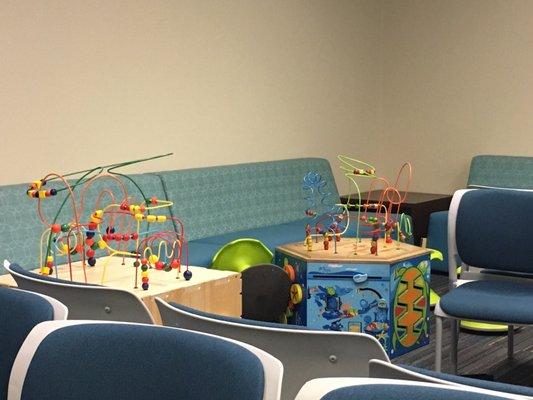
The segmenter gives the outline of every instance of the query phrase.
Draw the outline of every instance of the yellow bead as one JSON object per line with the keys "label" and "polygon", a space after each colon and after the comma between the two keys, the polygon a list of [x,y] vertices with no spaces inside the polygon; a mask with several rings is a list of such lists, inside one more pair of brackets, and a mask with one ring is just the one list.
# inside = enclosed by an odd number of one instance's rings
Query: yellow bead
{"label": "yellow bead", "polygon": [[161,222],[162,223],[166,221],[167,217],[164,215],[161,215],[157,216],[157,222]]}
{"label": "yellow bead", "polygon": [[44,275],[49,275],[50,273],[50,268],[45,266],[44,265],[41,269],[41,274]]}
{"label": "yellow bead", "polygon": [[101,241],[98,241],[98,247],[101,249],[105,249],[107,247],[107,243],[103,240],[99,240]]}
{"label": "yellow bead", "polygon": [[100,224],[101,222],[101,218],[97,217],[94,213],[90,218],[90,222],[97,224]]}
{"label": "yellow bead", "polygon": [[129,211],[133,213],[134,211],[135,213],[135,207],[134,205],[130,205],[129,207]]}
{"label": "yellow bead", "polygon": [[134,211],[135,213],[139,213],[140,211],[140,207],[139,205],[135,205],[134,207]]}
{"label": "yellow bead", "polygon": [[143,217],[143,214],[139,213],[135,214],[135,220],[140,221],[142,221]]}
{"label": "yellow bead", "polygon": [[27,193],[28,197],[33,198],[36,191],[34,190],[28,190]]}
{"label": "yellow bead", "polygon": [[44,190],[40,190],[38,193],[39,198],[42,199],[46,198],[46,191]]}
{"label": "yellow bead", "polygon": [[67,254],[69,249],[67,244],[63,244],[61,247],[61,250],[63,254]]}
{"label": "yellow bead", "polygon": [[142,271],[141,274],[142,277],[148,277],[148,273],[149,275],[148,271]]}
{"label": "yellow bead", "polygon": [[153,254],[149,256],[149,262],[152,264],[154,264],[159,261],[159,259],[157,255]]}
{"label": "yellow bead", "polygon": [[156,221],[156,216],[154,215],[147,215],[146,220],[147,218],[147,222],[151,223]]}
{"label": "yellow bead", "polygon": [[33,181],[31,186],[33,189],[37,189],[37,190],[41,188],[42,182],[41,180],[35,180],[37,181]]}
{"label": "yellow bead", "polygon": [[49,262],[53,262],[54,260],[53,256],[47,256],[47,257],[46,261]]}
{"label": "yellow bead", "polygon": [[100,210],[96,210],[94,214],[94,216],[96,216],[98,218],[102,218],[104,213],[103,210],[99,209]]}

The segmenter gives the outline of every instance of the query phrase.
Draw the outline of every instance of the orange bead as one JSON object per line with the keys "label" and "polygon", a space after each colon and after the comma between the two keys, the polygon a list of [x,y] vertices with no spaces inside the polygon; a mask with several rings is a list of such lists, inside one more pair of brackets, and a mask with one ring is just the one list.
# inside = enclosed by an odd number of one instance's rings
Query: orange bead
{"label": "orange bead", "polygon": [[61,232],[61,225],[59,224],[53,224],[51,227],[51,231],[54,233],[58,233]]}

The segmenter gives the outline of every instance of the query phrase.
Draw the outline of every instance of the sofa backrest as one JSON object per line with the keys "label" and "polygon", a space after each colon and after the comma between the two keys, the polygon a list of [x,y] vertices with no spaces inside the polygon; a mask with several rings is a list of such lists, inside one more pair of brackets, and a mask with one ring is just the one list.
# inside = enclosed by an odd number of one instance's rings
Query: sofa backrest
{"label": "sofa backrest", "polygon": [[533,189],[533,157],[506,156],[496,155],[479,155],[474,157],[471,162],[468,180],[467,187],[490,187],[505,188],[528,189]]}
{"label": "sofa backrest", "polygon": [[253,163],[162,172],[157,173],[162,179],[168,199],[173,202],[172,213],[183,220],[188,239],[192,240],[237,231],[275,225],[305,218],[304,212],[307,207],[302,188],[303,178],[308,171],[318,172],[327,183],[327,191],[331,193],[331,198],[338,202],[339,196],[329,162],[319,158],[304,158],[278,161]]}

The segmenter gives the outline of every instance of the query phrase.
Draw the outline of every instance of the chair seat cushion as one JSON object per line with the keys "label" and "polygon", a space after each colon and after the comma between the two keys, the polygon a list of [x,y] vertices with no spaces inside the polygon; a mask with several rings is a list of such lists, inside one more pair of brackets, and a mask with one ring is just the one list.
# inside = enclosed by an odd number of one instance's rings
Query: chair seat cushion
{"label": "chair seat cushion", "polygon": [[514,323],[520,325],[533,324],[533,310],[531,306],[533,302],[533,284],[525,282],[497,281],[472,281],[459,286],[442,297],[440,301],[440,307],[445,313],[458,318],[486,321]]}
{"label": "chair seat cushion", "polygon": [[493,390],[508,393],[527,396],[533,396],[533,388],[529,387],[509,384],[505,383],[476,379],[433,371],[406,365],[400,365],[404,368],[417,373],[428,376],[447,381],[459,384],[467,385],[489,390]]}
{"label": "chair seat cushion", "polygon": [[479,400],[502,399],[502,397],[478,393],[441,388],[411,385],[364,384],[363,385],[343,387],[332,391],[321,398],[321,400],[349,400],[362,399],[373,400],[384,399],[407,400],[425,400],[429,399],[436,400]]}

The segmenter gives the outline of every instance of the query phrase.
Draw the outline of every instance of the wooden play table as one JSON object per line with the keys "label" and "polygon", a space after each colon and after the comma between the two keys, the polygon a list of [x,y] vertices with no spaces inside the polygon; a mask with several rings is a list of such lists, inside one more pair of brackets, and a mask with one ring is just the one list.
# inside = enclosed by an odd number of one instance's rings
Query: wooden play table
{"label": "wooden play table", "polygon": [[[160,270],[151,269],[149,276],[149,289],[145,291],[140,286],[140,268],[138,289],[134,289],[135,279],[135,270],[133,266],[133,259],[126,258],[123,266],[123,259],[119,257],[114,257],[109,260],[104,285],[111,288],[125,290],[138,296],[146,305],[153,315],[156,322],[161,325],[161,319],[155,301],[155,297],[160,297],[166,301],[171,301],[203,311],[237,317],[241,317],[241,283],[240,274],[235,272],[214,270],[206,268],[190,266],[189,269],[192,273],[192,277],[188,282],[183,278],[183,274],[176,280],[176,271],[167,272]],[[99,258],[94,267],[86,267],[87,283],[101,284],[102,274],[106,258]],[[81,262],[73,262],[72,267],[74,281],[84,282],[83,273]],[[70,280],[68,265],[62,265],[57,268],[59,278]],[[0,276],[0,285],[9,286],[17,286],[10,274]],[[39,268],[31,272],[39,273]],[[182,272],[186,269],[182,266]]]}

